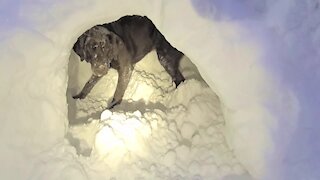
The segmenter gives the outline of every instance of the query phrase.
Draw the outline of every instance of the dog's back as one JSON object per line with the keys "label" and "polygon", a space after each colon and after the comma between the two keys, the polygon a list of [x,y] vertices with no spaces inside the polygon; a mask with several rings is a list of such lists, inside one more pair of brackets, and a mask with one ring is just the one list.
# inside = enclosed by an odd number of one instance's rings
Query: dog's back
{"label": "dog's back", "polygon": [[155,48],[155,44],[157,37],[160,32],[159,32],[151,21],[151,20],[144,16],[131,15],[133,16],[125,16],[116,21],[106,24],[101,25],[119,36],[123,41],[126,47],[132,58],[132,63],[135,63],[142,59],[145,55]]}

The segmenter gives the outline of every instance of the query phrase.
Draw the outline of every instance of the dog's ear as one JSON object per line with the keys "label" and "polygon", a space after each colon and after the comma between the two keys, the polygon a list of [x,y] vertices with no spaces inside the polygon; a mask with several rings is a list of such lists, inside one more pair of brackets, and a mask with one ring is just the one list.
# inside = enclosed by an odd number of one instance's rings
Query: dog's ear
{"label": "dog's ear", "polygon": [[81,35],[77,40],[73,47],[73,49],[75,52],[75,53],[79,55],[81,60],[82,61],[86,59],[85,46],[85,42],[87,38],[87,36],[85,33]]}
{"label": "dog's ear", "polygon": [[116,56],[124,47],[124,43],[122,39],[116,34],[112,32],[110,32],[107,36],[107,40],[108,44],[110,44],[112,46],[113,52]]}

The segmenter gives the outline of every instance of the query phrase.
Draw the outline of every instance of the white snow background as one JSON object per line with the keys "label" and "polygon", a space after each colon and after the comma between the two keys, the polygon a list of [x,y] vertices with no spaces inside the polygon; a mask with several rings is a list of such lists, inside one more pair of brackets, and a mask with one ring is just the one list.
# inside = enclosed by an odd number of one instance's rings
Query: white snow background
{"label": "white snow background", "polygon": [[[320,40],[320,2],[316,0],[272,0],[268,1],[248,0],[243,1],[229,0],[201,0],[197,1],[143,0],[124,1],[94,0],[47,1],[41,0],[1,0],[0,5],[0,114],[1,121],[0,136],[0,179],[166,179],[298,179],[320,179],[319,140],[319,98],[320,62],[319,58]],[[69,97],[80,90],[88,75],[87,65],[79,62],[71,49],[78,36],[95,24],[110,22],[129,14],[147,15],[167,38],[170,43],[186,54],[197,67],[202,77],[209,86],[204,83],[190,64],[186,63],[183,70],[188,80],[175,89],[171,86],[170,79],[163,70],[155,65],[156,59],[152,53],[137,66],[123,104],[110,111],[104,111],[100,119],[93,116],[84,123],[72,125],[72,121],[101,112],[109,99],[117,77],[112,70],[85,101],[74,101]]]}

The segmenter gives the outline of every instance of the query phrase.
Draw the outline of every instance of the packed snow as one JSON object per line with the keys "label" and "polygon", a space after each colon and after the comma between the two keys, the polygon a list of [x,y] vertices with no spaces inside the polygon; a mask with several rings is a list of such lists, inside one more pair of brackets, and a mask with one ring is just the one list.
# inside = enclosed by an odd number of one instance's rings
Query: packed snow
{"label": "packed snow", "polygon": [[181,70],[187,80],[176,89],[170,77],[159,63],[155,52],[152,52],[136,65],[134,72],[123,102],[112,110],[104,110],[111,99],[116,86],[117,74],[115,70],[111,70],[108,75],[101,80],[85,100],[75,100],[71,98],[84,84],[91,74],[90,65],[81,62],[73,53],[69,62],[69,84],[67,93],[69,108],[70,129],[67,134],[67,138],[76,149],[78,154],[83,157],[89,157],[97,160],[90,163],[106,166],[105,172],[100,172],[107,178],[126,179],[130,177],[134,179],[219,179],[235,177],[241,178],[250,177],[227,144],[224,137],[224,121],[218,98],[204,81],[195,67],[188,58],[184,57],[181,63]]}
{"label": "packed snow", "polygon": [[[320,63],[319,59],[320,37],[320,2],[316,0],[268,0],[261,1],[211,0],[190,1],[150,0],[115,1],[107,0],[54,0],[50,1],[36,0],[25,1],[17,0],[5,0],[0,2],[0,112],[1,116],[0,141],[0,179],[69,179],[114,179],[280,179],[320,179],[320,162],[318,155],[320,144],[316,139],[319,135],[319,97]],[[112,69],[84,100],[75,100],[70,97],[80,90],[91,73],[87,63],[81,63],[71,49],[78,36],[94,25],[113,21],[130,14],[147,15],[165,36],[171,44],[186,54],[180,68],[187,79],[178,88],[174,87],[169,76],[159,64],[153,51],[137,65],[122,103],[111,110],[104,110],[113,94],[117,77],[117,72]]]}

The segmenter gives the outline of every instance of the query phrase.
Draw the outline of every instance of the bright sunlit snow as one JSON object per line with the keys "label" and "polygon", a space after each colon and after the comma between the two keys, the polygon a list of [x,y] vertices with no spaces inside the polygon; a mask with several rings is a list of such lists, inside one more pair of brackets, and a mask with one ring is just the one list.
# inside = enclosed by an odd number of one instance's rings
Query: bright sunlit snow
{"label": "bright sunlit snow", "polygon": [[152,52],[137,64],[123,102],[112,110],[106,110],[100,113],[106,106],[112,96],[115,89],[117,74],[115,70],[111,71],[93,90],[87,99],[74,101],[71,97],[75,90],[81,88],[88,78],[81,78],[85,72],[90,76],[90,65],[81,63],[75,54],[71,55],[69,67],[69,81],[74,82],[80,81],[80,87],[70,83],[67,93],[69,100],[69,112],[73,111],[69,116],[71,126],[67,136],[70,141],[71,145],[75,146],[79,155],[97,159],[94,163],[108,167],[108,173],[104,173],[106,177],[113,177],[124,180],[128,177],[151,179],[183,179],[190,178],[194,179],[205,178],[211,178],[220,179],[224,177],[249,177],[245,169],[237,159],[226,143],[223,132],[225,126],[219,99],[205,83],[192,63],[185,57],[181,63],[181,68],[187,80],[175,89],[170,77],[158,62],[155,52]]}
{"label": "bright sunlit snow", "polygon": [[[316,0],[260,0],[193,0],[189,1],[149,0],[116,1],[106,0],[54,0],[50,1],[36,0],[5,0],[0,2],[0,142],[0,179],[70,180],[175,179],[225,179],[265,179],[285,180],[320,179],[319,140],[319,110],[320,50],[320,2]],[[89,65],[81,62],[71,49],[79,35],[94,25],[114,21],[122,16],[131,14],[146,15],[150,18],[171,44],[186,54],[181,69],[187,80],[175,89],[169,76],[159,64],[154,51],[137,64],[123,101],[120,105],[111,110],[104,110],[113,94],[117,80],[116,70],[110,71],[84,100],[73,100],[71,96],[78,93],[90,75]]]}

